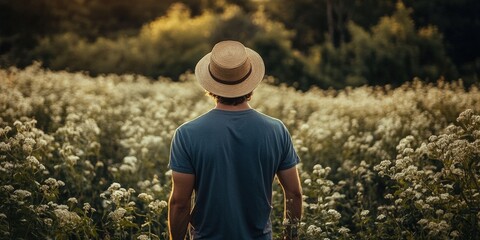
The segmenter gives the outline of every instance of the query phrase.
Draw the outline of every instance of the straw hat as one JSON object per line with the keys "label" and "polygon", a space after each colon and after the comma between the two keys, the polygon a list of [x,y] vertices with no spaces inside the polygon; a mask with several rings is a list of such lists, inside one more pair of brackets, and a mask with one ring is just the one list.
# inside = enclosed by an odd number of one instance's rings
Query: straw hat
{"label": "straw hat", "polygon": [[197,64],[195,68],[195,75],[201,86],[206,90],[216,95],[231,98],[242,96],[247,94],[254,90],[263,79],[265,71],[264,63],[260,55],[251,49],[244,47],[244,45],[236,41],[223,41],[216,44],[210,53],[206,54]]}

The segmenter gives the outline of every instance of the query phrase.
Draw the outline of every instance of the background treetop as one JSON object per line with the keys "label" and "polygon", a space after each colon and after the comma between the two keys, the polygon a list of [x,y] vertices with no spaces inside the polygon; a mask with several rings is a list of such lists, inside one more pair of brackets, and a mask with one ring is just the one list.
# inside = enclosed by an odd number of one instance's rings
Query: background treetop
{"label": "background treetop", "polygon": [[397,86],[416,77],[427,81],[436,81],[440,76],[450,80],[462,78],[467,85],[479,82],[480,64],[480,48],[476,47],[480,39],[480,4],[475,0],[450,1],[406,0],[402,2],[379,0],[300,0],[296,1],[282,0],[194,0],[174,1],[139,0],[134,3],[127,0],[80,0],[70,1],[58,0],[16,1],[0,0],[0,66],[26,66],[39,59],[48,68],[86,71],[93,75],[104,73],[136,73],[155,78],[162,76],[178,79],[181,74],[192,69],[200,57],[211,49],[215,42],[225,39],[236,39],[259,51],[265,59],[268,74],[274,76],[277,84],[282,82],[304,90],[312,86],[341,88],[347,86],[390,84]]}

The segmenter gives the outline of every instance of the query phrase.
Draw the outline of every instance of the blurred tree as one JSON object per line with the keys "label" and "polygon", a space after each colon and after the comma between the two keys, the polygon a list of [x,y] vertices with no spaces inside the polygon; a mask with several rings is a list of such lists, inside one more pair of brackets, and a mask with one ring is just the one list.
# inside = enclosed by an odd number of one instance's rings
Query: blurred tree
{"label": "blurred tree", "polygon": [[70,1],[60,0],[17,0],[13,1],[7,0],[0,0],[0,65],[13,65],[24,66],[32,63],[28,57],[32,49],[37,45],[40,38],[66,32],[73,32],[92,41],[101,36],[133,35],[137,33],[142,24],[162,15],[174,0],[157,1],[153,0],[139,0],[134,2],[127,0],[74,0]]}
{"label": "blurred tree", "polygon": [[293,46],[305,52],[312,46],[321,42],[330,41],[336,46],[349,40],[348,29],[348,22],[353,21],[363,27],[369,27],[376,23],[380,17],[391,13],[394,9],[394,4],[392,1],[378,0],[302,0],[295,1],[283,0],[256,0],[257,5],[264,6],[267,13],[274,19],[282,22],[287,28],[295,31],[296,35],[293,40]]}
{"label": "blurred tree", "polygon": [[[151,41],[142,36],[146,31],[144,25],[149,22],[170,23],[167,9],[176,0],[139,0],[134,2],[127,0],[0,0],[0,66],[16,65],[22,67],[30,64],[35,59],[43,60],[47,66],[80,70],[89,70],[93,73],[108,72],[135,72],[152,76],[164,75],[175,77],[180,72],[189,68],[196,59],[188,59],[181,57],[171,59],[167,57],[173,50],[184,52],[185,56],[195,58],[204,47],[224,39],[238,39],[265,54],[272,75],[279,77],[283,81],[305,90],[312,84],[324,87],[333,86],[340,87],[350,84],[396,83],[411,79],[413,75],[431,78],[442,75],[452,78],[464,77],[467,83],[479,82],[480,66],[480,49],[476,46],[480,40],[480,5],[477,0],[440,0],[433,2],[429,0],[404,0],[413,10],[413,22],[406,24],[400,21],[378,21],[383,15],[391,16],[395,9],[395,1],[386,0],[181,0],[189,14],[178,25],[188,25],[198,17],[213,16],[217,18],[206,24],[213,29],[204,30],[190,29],[191,35],[156,25],[156,31],[162,32],[161,37]],[[157,65],[140,64],[139,52],[151,53],[152,49],[161,51],[165,57],[147,54],[147,60]],[[398,26],[408,30],[407,38],[388,33],[388,29]],[[183,36],[200,41],[203,47],[194,50],[193,42],[179,38]],[[451,66],[450,57],[457,63],[460,74]],[[90,58],[102,58],[104,63],[92,63]],[[173,39],[177,44],[167,43]],[[385,29],[379,29],[383,22]],[[232,2],[239,7],[231,7]],[[130,57],[133,61],[124,61]],[[431,27],[432,23],[439,28]]]}
{"label": "blurred tree", "polygon": [[287,28],[295,31],[295,37],[293,41],[293,46],[298,49],[305,50],[316,43],[325,41],[324,35],[327,31],[327,21],[324,0],[316,1],[318,0],[299,0],[297,1],[281,0],[270,1],[265,0],[256,2],[261,6],[265,8],[267,14],[273,19],[282,22]]}
{"label": "blurred tree", "polygon": [[240,41],[245,43],[249,43],[261,30],[259,26],[254,24],[250,15],[246,14],[242,9],[236,6],[229,5],[223,8],[224,13],[218,23],[215,29],[214,28],[210,37],[210,44],[212,45],[220,41],[227,40],[235,40]]}
{"label": "blurred tree", "polygon": [[131,36],[120,36],[113,38],[105,38],[101,37],[92,42],[80,35],[73,33],[66,33],[43,38],[32,53],[34,59],[38,57],[44,61],[44,65],[52,69],[68,69],[74,71],[85,70],[94,75],[104,73],[139,73],[154,78],[161,76],[170,77],[177,80],[179,75],[194,67],[199,58],[211,48],[208,41],[212,29],[215,29],[215,16],[211,11],[192,18],[187,6],[180,4],[174,4],[165,15],[143,26],[138,34]]}
{"label": "blurred tree", "polygon": [[460,63],[471,62],[480,56],[480,49],[477,44],[480,43],[480,2],[477,0],[460,0],[454,1],[446,0],[428,1],[424,0],[422,1],[404,0],[406,5],[414,9],[413,17],[419,26],[436,25],[443,34],[448,44],[447,49],[453,60]]}
{"label": "blurred tree", "polygon": [[384,17],[368,31],[352,22],[348,26],[349,33],[352,37],[351,41],[336,48],[329,42],[312,47],[310,54],[311,63],[317,66],[313,68],[318,77],[319,85],[326,83],[336,87],[357,86],[365,84],[376,85],[392,84],[398,86],[414,77],[419,77],[427,81],[435,81],[442,76],[450,78],[457,73],[453,64],[446,54],[441,35],[435,27],[430,26],[417,30],[410,15],[411,9],[406,8],[402,3],[397,3],[397,9],[392,16]]}
{"label": "blurred tree", "polygon": [[480,42],[480,2],[477,0],[458,0],[454,1],[448,0],[439,0],[435,1],[421,0],[404,0],[406,5],[414,9],[413,17],[419,27],[433,25],[438,27],[439,31],[443,33],[445,39],[447,52],[448,54],[459,68],[460,74],[454,77],[462,77],[471,82],[480,82],[480,47],[477,46]]}
{"label": "blurred tree", "polygon": [[125,0],[82,0],[86,1],[87,7],[90,11],[89,16],[90,20],[95,23],[94,36],[108,36],[108,34],[114,33],[120,31],[134,31],[135,34],[142,25],[166,13],[166,11],[171,4],[176,1],[172,0],[164,0],[160,1],[154,0],[139,0],[135,1]]}
{"label": "blurred tree", "polygon": [[228,39],[241,41],[247,46],[257,50],[262,56],[267,66],[267,74],[275,76],[282,81],[305,90],[312,84],[312,78],[305,70],[306,58],[293,49],[291,44],[292,32],[287,30],[282,24],[268,19],[263,11],[259,11],[253,14],[246,13],[239,6],[225,5],[222,13],[216,13],[212,11],[205,11],[200,15],[192,16],[187,6],[174,3],[166,15],[144,25],[138,35],[127,37],[121,36],[113,39],[99,38],[93,42],[89,42],[86,38],[73,33],[57,35],[53,37],[43,38],[33,53],[34,56],[44,60],[44,66],[55,69],[86,70],[93,74],[108,73],[140,73],[155,78],[162,76],[170,77],[175,80],[183,73],[188,70],[193,70],[197,61],[205,54],[209,52],[216,42]]}

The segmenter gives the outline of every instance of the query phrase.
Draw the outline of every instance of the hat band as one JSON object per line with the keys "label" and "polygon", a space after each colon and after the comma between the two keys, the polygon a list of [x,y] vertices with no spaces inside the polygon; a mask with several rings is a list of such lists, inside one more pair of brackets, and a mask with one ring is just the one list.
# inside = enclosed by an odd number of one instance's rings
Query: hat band
{"label": "hat band", "polygon": [[250,62],[250,67],[248,72],[245,76],[240,79],[233,81],[227,81],[220,79],[216,77],[212,73],[210,69],[210,63],[208,66],[209,73],[212,78],[217,82],[228,85],[235,85],[240,83],[246,80],[250,75],[252,71],[252,67]]}

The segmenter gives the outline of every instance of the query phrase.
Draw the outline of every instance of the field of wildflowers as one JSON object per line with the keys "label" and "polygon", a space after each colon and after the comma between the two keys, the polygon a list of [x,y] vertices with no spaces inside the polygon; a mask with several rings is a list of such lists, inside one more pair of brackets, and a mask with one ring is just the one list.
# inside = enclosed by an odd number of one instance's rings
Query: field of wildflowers
{"label": "field of wildflowers", "polygon": [[[0,239],[167,239],[166,203],[170,189],[170,173],[167,168],[170,140],[176,127],[213,107],[213,103],[196,84],[192,75],[183,75],[177,83],[164,80],[153,82],[139,75],[108,75],[92,78],[83,73],[49,72],[36,64],[22,70],[14,68],[0,70]],[[417,80],[394,89],[387,87],[364,87],[334,91],[313,89],[303,93],[284,86],[271,86],[268,79],[254,94],[251,104],[260,111],[280,119],[287,125],[302,160],[300,166],[304,192],[304,213],[299,232],[301,239],[478,239],[480,232],[480,96],[478,86],[466,90],[460,81],[449,83],[425,84]],[[272,219],[276,237],[282,231],[283,195],[275,182]]]}

